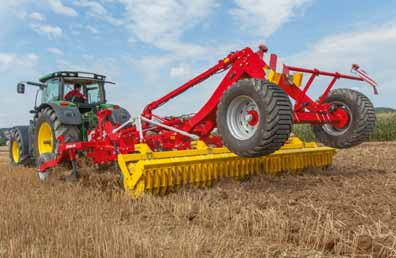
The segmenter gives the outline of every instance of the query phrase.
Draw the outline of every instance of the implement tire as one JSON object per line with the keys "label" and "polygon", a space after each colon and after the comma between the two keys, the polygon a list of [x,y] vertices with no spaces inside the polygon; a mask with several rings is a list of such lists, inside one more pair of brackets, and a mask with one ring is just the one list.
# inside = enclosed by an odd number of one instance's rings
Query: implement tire
{"label": "implement tire", "polygon": [[288,95],[278,86],[268,81],[257,80],[253,79],[245,79],[237,82],[228,89],[223,95],[217,107],[217,125],[219,132],[223,139],[224,145],[229,148],[232,152],[242,157],[257,157],[271,154],[281,148],[289,138],[292,129],[293,119],[293,113],[291,103]]}
{"label": "implement tire", "polygon": [[349,116],[349,122],[342,128],[338,128],[330,124],[312,126],[313,132],[316,138],[316,140],[328,146],[336,148],[350,148],[368,140],[375,127],[376,117],[374,107],[370,100],[363,94],[357,91],[349,89],[335,89],[330,92],[324,102],[329,103],[334,111],[339,108],[341,108],[345,110]]}
{"label": "implement tire", "polygon": [[57,138],[60,136],[64,136],[65,143],[76,142],[80,140],[80,130],[77,126],[65,125],[61,123],[55,111],[49,107],[48,107],[41,110],[38,114],[36,122],[35,145],[35,156],[37,161],[41,156],[47,153],[52,153],[56,154],[57,146]]}

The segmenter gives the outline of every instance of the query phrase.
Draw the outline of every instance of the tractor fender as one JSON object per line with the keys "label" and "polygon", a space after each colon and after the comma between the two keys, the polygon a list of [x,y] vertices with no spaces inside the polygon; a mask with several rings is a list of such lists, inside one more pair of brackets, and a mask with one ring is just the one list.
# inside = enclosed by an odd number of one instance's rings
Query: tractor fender
{"label": "tractor fender", "polygon": [[31,144],[29,134],[30,131],[29,126],[13,126],[15,127],[11,128],[9,132],[10,136],[10,141],[11,139],[11,138],[15,137],[16,132],[21,136],[22,140],[22,144],[21,146],[23,151],[22,152],[21,161],[25,161],[26,160],[31,156],[30,147]]}
{"label": "tractor fender", "polygon": [[48,107],[52,108],[55,112],[61,123],[65,125],[81,125],[82,121],[82,117],[78,107],[72,107],[68,106],[66,107],[57,105],[57,104],[52,103],[48,103],[46,104],[42,104],[37,110],[41,110],[47,107]]}
{"label": "tractor fender", "polygon": [[125,109],[120,107],[121,108],[113,109],[112,110],[111,119],[113,123],[119,123],[119,125],[121,125],[128,121],[131,117],[130,113]]}

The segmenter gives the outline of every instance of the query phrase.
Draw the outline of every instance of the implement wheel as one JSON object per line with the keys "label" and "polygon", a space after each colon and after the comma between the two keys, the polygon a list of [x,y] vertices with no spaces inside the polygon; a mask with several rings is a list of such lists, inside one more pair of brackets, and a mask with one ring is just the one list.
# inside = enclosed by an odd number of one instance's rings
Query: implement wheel
{"label": "implement wheel", "polygon": [[334,124],[316,125],[312,126],[316,139],[320,142],[328,146],[336,148],[347,148],[355,146],[369,139],[370,134],[374,131],[376,118],[374,107],[370,100],[360,92],[349,89],[337,89],[331,91],[324,102],[330,104],[332,112],[337,112],[344,115],[347,118],[344,123],[338,124]]}
{"label": "implement wheel", "polygon": [[74,126],[65,125],[61,123],[57,115],[54,110],[48,107],[44,109],[39,112],[36,125],[35,143],[35,147],[36,161],[41,156],[47,153],[56,153],[57,138],[63,135],[66,143],[79,141],[80,135],[80,131],[78,127]]}
{"label": "implement wheel", "polygon": [[289,138],[292,128],[293,115],[291,103],[287,94],[279,87],[271,82],[251,79],[246,79],[237,82],[226,91],[222,97],[217,109],[217,125],[219,132],[223,139],[224,145],[237,155],[244,157],[254,157],[268,155],[279,149]]}

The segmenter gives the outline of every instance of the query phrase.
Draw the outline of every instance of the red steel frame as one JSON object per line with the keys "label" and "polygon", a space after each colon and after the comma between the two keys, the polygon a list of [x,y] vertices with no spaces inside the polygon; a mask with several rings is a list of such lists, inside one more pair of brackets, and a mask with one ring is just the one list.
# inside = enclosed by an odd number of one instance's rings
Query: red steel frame
{"label": "red steel frame", "polygon": [[[125,154],[134,152],[136,143],[146,143],[154,150],[187,149],[191,148],[191,139],[188,135],[193,135],[211,145],[222,146],[222,141],[220,137],[211,135],[212,130],[216,127],[216,112],[217,106],[224,92],[233,84],[239,80],[247,78],[266,80],[266,69],[276,70],[277,55],[271,55],[269,67],[265,62],[263,58],[266,48],[260,47],[256,53],[250,47],[231,53],[215,65],[161,98],[147,105],[140,116],[146,120],[138,124],[127,127],[123,125],[114,125],[107,119],[111,114],[112,110],[103,110],[98,112],[98,126],[90,134],[90,140],[86,142],[65,143],[62,137],[58,138],[59,143],[57,153],[57,158],[41,165],[40,172],[55,166],[64,160],[75,161],[78,151],[86,151],[88,157],[92,158],[95,163],[103,164],[116,160],[119,153]],[[356,72],[357,76],[328,72],[315,69],[309,69],[284,65],[282,74],[278,84],[295,102],[294,107],[294,123],[303,123],[320,124],[329,123],[341,127],[345,126],[349,120],[347,113],[340,109],[332,111],[329,104],[323,102],[337,80],[341,78],[367,82],[376,89],[376,83],[367,73],[359,69],[358,65],[353,65],[352,69]],[[187,118],[172,117],[168,118],[155,115],[153,111],[182,93],[204,81],[213,75],[223,71],[227,71],[225,76],[204,106],[195,114],[191,117]],[[306,94],[317,76],[325,76],[332,77],[331,81],[317,102]],[[298,72],[312,74],[302,89],[293,84],[289,79],[289,72]],[[160,121],[161,125],[154,125],[147,121],[153,120]],[[179,133],[175,130],[182,131],[186,134]],[[171,126],[174,130],[169,130]]]}
{"label": "red steel frame", "polygon": [[[252,78],[262,80],[266,79],[265,69],[267,65],[262,58],[264,53],[262,49],[255,53],[249,47],[232,53],[209,69],[163,97],[147,105],[142,114],[144,116],[148,118],[160,118],[153,114],[152,111],[177,96],[200,83],[219,71],[230,69],[206,104],[190,119],[178,126],[185,131],[196,134],[202,137],[208,136],[216,125],[216,108],[224,92],[235,82],[243,78]],[[343,112],[330,112],[328,104],[323,103],[328,94],[333,87],[336,81],[340,78],[367,82],[376,89],[376,82],[365,73],[361,71],[357,65],[353,65],[353,70],[357,72],[357,76],[348,75],[335,72],[335,73],[323,71],[316,69],[309,69],[285,65],[283,73],[279,82],[279,86],[295,101],[294,110],[294,123],[301,123],[324,124],[322,123],[345,124],[345,120],[348,119]],[[315,78],[321,75],[333,78],[318,101],[312,100],[307,94],[308,89],[310,88]],[[290,71],[312,74],[302,90],[287,79]],[[270,66],[275,71],[277,56],[276,55],[271,55]]]}

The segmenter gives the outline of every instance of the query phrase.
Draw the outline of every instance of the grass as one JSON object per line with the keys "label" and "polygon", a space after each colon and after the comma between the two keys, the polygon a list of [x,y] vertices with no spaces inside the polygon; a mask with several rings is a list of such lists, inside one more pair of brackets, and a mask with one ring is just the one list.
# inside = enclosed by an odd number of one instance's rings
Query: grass
{"label": "grass", "polygon": [[[396,115],[395,111],[390,113],[381,113],[377,114],[377,118],[375,131],[373,133],[370,137],[370,141],[396,141]],[[294,126],[294,133],[305,141],[315,141],[315,138],[312,132],[310,125],[303,124],[299,124]]]}

